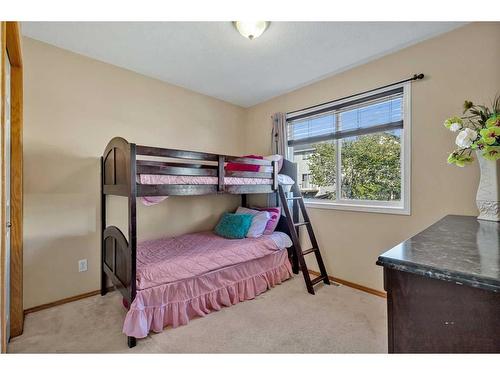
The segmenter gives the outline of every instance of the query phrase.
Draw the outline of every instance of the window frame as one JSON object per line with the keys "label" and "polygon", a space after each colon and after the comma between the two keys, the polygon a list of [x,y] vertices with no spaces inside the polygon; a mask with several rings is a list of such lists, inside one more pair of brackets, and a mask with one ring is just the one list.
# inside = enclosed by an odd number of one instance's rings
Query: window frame
{"label": "window frame", "polygon": [[[359,200],[341,199],[341,183],[336,183],[336,201],[310,198],[304,198],[306,207],[322,209],[331,209],[351,211],[379,213],[406,215],[411,215],[411,82],[406,82],[377,90],[329,103],[328,106],[339,105],[350,102],[354,100],[358,100],[393,90],[398,88],[402,88],[403,92],[402,98],[403,102],[403,125],[401,139],[401,200],[396,202],[371,200]],[[342,139],[336,139],[336,175],[341,180],[341,147],[339,147]],[[320,110],[328,105],[324,105],[297,112],[287,114],[287,135],[289,125],[288,118],[298,116],[296,115]],[[293,147],[287,147],[287,158],[293,161]]]}

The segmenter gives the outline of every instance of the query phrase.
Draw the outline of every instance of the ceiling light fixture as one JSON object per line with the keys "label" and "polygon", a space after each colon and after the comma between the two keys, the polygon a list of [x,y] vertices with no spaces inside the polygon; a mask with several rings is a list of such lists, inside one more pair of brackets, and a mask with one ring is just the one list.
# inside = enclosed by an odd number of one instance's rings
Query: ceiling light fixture
{"label": "ceiling light fixture", "polygon": [[235,27],[241,35],[251,40],[255,39],[262,35],[268,27],[270,23],[269,21],[234,21],[233,23]]}

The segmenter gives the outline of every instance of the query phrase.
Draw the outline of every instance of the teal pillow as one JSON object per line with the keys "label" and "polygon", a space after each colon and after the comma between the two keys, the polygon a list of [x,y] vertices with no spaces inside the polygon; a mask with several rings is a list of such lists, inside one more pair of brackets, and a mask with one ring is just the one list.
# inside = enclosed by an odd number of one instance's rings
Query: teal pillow
{"label": "teal pillow", "polygon": [[251,225],[252,221],[253,215],[248,214],[244,214],[224,213],[219,222],[215,228],[214,232],[218,235],[225,238],[234,239],[241,239],[245,237]]}

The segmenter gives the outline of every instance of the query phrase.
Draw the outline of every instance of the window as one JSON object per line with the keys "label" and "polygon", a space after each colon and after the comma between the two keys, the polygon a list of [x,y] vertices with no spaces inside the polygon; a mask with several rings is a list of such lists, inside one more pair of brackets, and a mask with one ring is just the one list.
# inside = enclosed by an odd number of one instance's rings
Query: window
{"label": "window", "polygon": [[410,144],[410,97],[410,84],[404,84],[330,103],[287,115],[289,158],[297,163],[300,188],[308,206],[323,208],[333,208],[363,211],[409,214]]}

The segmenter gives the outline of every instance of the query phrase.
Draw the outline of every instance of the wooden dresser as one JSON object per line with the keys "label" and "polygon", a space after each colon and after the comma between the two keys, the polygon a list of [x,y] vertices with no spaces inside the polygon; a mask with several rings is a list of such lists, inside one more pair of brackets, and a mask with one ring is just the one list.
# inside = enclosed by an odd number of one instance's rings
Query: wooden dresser
{"label": "wooden dresser", "polygon": [[476,217],[449,215],[418,234],[379,256],[377,264],[384,267],[384,287],[387,293],[389,353],[500,353],[500,223],[476,220]]}

